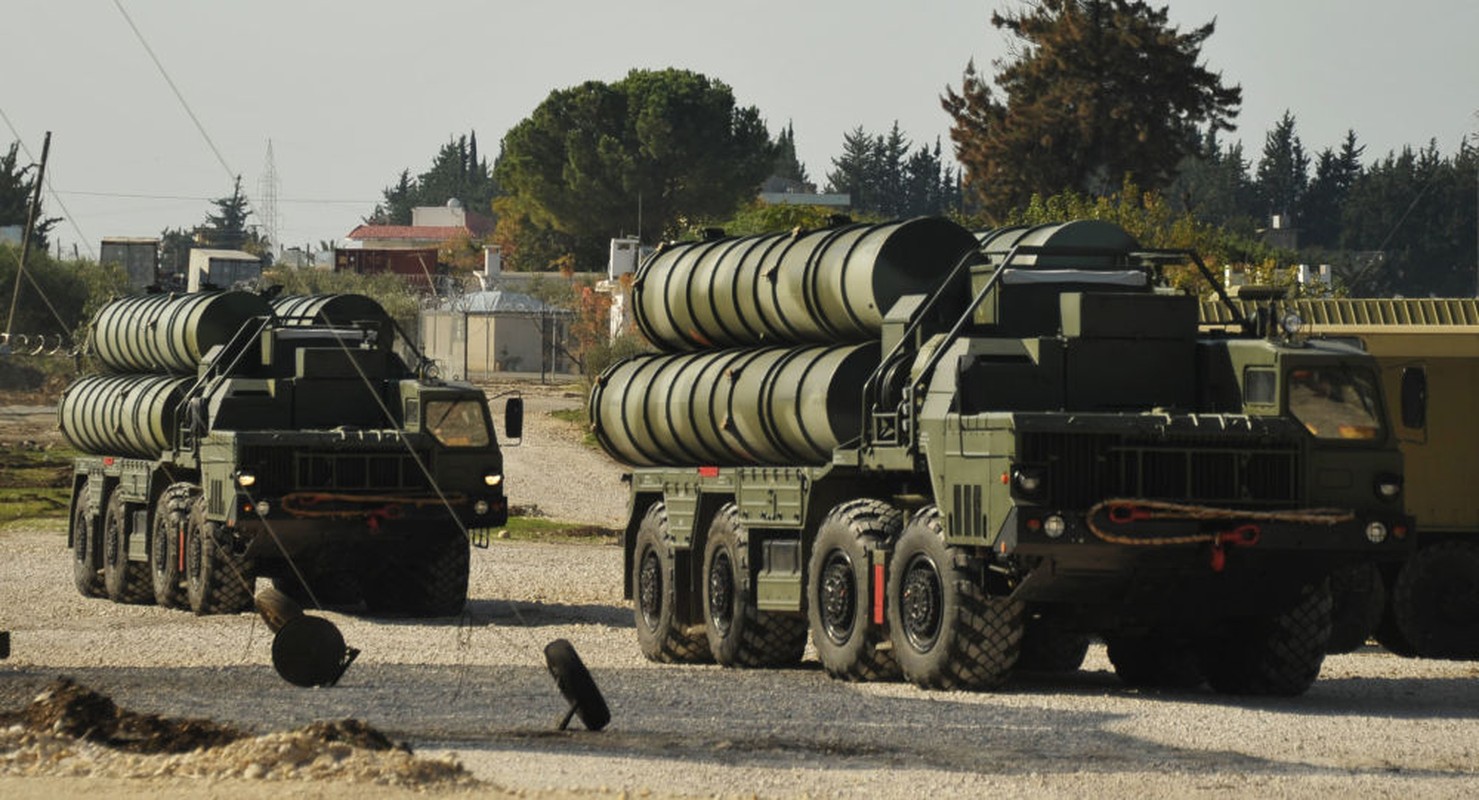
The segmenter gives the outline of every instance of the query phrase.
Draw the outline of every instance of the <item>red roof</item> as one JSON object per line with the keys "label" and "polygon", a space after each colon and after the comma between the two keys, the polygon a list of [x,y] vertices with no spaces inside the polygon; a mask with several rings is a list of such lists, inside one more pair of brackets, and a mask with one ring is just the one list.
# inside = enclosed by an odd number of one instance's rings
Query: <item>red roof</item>
{"label": "red roof", "polygon": [[423,240],[433,242],[443,242],[471,233],[466,228],[459,226],[422,226],[400,225],[360,225],[348,234],[346,238],[361,240],[406,239]]}

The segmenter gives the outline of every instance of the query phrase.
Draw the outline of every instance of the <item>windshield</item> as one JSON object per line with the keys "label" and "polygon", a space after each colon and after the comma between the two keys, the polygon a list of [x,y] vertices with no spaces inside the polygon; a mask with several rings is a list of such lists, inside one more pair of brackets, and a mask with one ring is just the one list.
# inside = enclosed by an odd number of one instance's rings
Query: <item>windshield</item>
{"label": "windshield", "polygon": [[1288,405],[1290,412],[1315,436],[1322,439],[1349,439],[1368,440],[1378,438],[1382,425],[1375,377],[1369,370],[1339,366],[1302,368],[1289,371]]}
{"label": "windshield", "polygon": [[482,402],[474,399],[456,400],[432,400],[425,403],[426,428],[442,444],[451,447],[482,447],[490,444],[490,436]]}

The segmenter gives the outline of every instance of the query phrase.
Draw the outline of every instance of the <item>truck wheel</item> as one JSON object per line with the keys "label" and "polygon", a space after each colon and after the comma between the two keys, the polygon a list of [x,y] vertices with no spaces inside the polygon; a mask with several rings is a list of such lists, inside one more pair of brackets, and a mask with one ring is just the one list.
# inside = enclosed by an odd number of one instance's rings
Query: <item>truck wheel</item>
{"label": "truck wheel", "polygon": [[470,541],[460,530],[450,530],[417,545],[415,557],[401,569],[400,579],[404,581],[401,610],[409,615],[419,617],[442,617],[459,615],[466,605],[470,565]]}
{"label": "truck wheel", "polygon": [[799,615],[759,610],[751,586],[748,532],[739,519],[737,506],[729,502],[717,512],[708,532],[704,558],[703,604],[709,648],[716,661],[723,666],[745,667],[786,666],[800,663],[807,637],[806,618]]}
{"label": "truck wheel", "polygon": [[1086,634],[1066,629],[1049,615],[1028,619],[1025,623],[1020,655],[1016,666],[1017,670],[1044,672],[1064,673],[1078,670],[1086,657],[1091,638]]}
{"label": "truck wheel", "polygon": [[887,635],[881,627],[872,625],[869,604],[871,575],[869,550],[890,546],[902,528],[902,513],[881,500],[861,499],[847,502],[832,509],[820,525],[808,565],[807,580],[808,620],[812,639],[823,668],[834,678],[858,681],[888,680],[899,677],[899,666],[886,647]]}
{"label": "truck wheel", "polygon": [[1303,588],[1298,600],[1284,611],[1266,616],[1228,620],[1227,626],[1205,641],[1202,650],[1201,666],[1209,684],[1216,691],[1227,694],[1295,696],[1304,693],[1319,675],[1330,631],[1331,598],[1328,580]]}
{"label": "truck wheel", "polygon": [[1205,679],[1198,662],[1197,650],[1192,643],[1183,641],[1164,633],[1153,633],[1141,635],[1112,635],[1106,637],[1107,655],[1117,675],[1124,684],[1134,687],[1170,689],[1190,689],[1201,685]]}
{"label": "truck wheel", "polygon": [[150,560],[149,567],[155,603],[164,608],[184,608],[187,604],[183,570],[181,562],[185,535],[189,524],[190,510],[200,490],[192,484],[183,482],[171,485],[162,493],[155,506],[152,523],[153,529],[150,541]]}
{"label": "truck wheel", "polygon": [[1466,541],[1445,541],[1419,550],[1406,564],[1397,578],[1393,602],[1396,624],[1420,657],[1470,660],[1479,659],[1479,546]]}
{"label": "truck wheel", "polygon": [[1417,657],[1417,650],[1402,632],[1397,620],[1395,608],[1395,585],[1401,574],[1405,570],[1405,566],[1381,570],[1386,601],[1380,621],[1376,627],[1373,636],[1379,644],[1393,654],[1405,658]]}
{"label": "truck wheel", "polygon": [[92,598],[104,596],[104,587],[101,572],[101,549],[100,532],[86,509],[90,499],[91,485],[85,480],[74,493],[74,507],[72,521],[74,583],[81,596]]}
{"label": "truck wheel", "polygon": [[240,613],[252,609],[253,577],[250,564],[233,556],[223,542],[220,524],[205,519],[203,498],[197,498],[187,527],[186,546],[186,573],[187,595],[190,608],[197,615]]}
{"label": "truck wheel", "polygon": [[992,597],[981,583],[981,572],[970,570],[970,555],[960,547],[946,546],[939,510],[931,505],[913,515],[894,549],[887,587],[887,603],[894,654],[905,678],[926,689],[983,689],[1003,684],[1018,660],[1024,625],[1024,603],[1007,597]]}
{"label": "truck wheel", "polygon": [[131,511],[124,499],[121,487],[115,487],[110,495],[103,525],[103,575],[106,594],[113,601],[119,603],[139,604],[153,602],[153,595],[148,564],[143,562],[130,562],[128,556],[128,542],[130,537],[136,533],[132,531]]}
{"label": "truck wheel", "polygon": [[1381,621],[1386,602],[1386,593],[1380,572],[1373,563],[1337,568],[1331,575],[1332,609],[1331,621],[1332,629],[1326,652],[1330,654],[1350,653],[1364,645]]}
{"label": "truck wheel", "polygon": [[680,622],[677,615],[678,589],[675,566],[675,547],[669,529],[665,504],[655,502],[647,511],[638,529],[631,564],[635,625],[640,649],[649,660],[664,663],[696,662],[707,661],[711,658],[708,641],[703,632],[690,630]]}

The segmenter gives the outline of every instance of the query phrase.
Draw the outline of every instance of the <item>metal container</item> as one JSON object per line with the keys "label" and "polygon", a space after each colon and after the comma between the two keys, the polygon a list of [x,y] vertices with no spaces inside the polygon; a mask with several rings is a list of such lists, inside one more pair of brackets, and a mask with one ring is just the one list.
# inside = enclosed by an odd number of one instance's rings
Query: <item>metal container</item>
{"label": "metal container", "polygon": [[92,375],[76,380],[62,395],[58,408],[58,423],[63,435],[74,448],[91,454],[155,459],[172,446],[177,428],[177,410],[193,378],[161,375]]}
{"label": "metal container", "polygon": [[762,344],[835,343],[864,341],[878,337],[884,315],[901,296],[930,292],[977,243],[973,234],[944,218],[923,218],[885,224],[857,224],[806,232],[779,233],[680,244],[663,249],[643,264],[634,282],[634,317],[648,339],[666,350],[677,351]]}
{"label": "metal container", "polygon": [[687,354],[660,354],[637,356],[614,364],[599,379],[590,399],[590,414],[597,439],[612,457],[635,466],[674,466],[779,464],[794,465],[827,463],[835,447],[857,436],[861,430],[859,388],[879,362],[878,344],[872,342],[854,345],[734,349]]}
{"label": "metal container", "polygon": [[318,295],[288,295],[280,296],[272,301],[272,311],[284,324],[295,326],[322,325],[349,327],[361,323],[370,323],[378,333],[377,344],[382,348],[388,348],[394,343],[394,336],[389,315],[377,301],[365,295],[353,294],[322,294]]}
{"label": "metal container", "polygon": [[91,350],[107,370],[120,373],[159,372],[190,374],[195,372],[203,356],[214,346],[226,344],[246,322],[255,317],[270,315],[271,305],[255,293],[234,291],[184,294],[161,294],[126,297],[107,304],[95,315],[91,339]]}

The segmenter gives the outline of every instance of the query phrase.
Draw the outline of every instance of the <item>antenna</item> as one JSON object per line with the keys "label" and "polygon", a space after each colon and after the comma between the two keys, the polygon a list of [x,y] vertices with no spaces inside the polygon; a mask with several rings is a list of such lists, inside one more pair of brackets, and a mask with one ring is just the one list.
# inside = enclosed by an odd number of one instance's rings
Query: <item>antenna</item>
{"label": "antenna", "polygon": [[275,253],[280,247],[278,206],[278,178],[274,161],[272,143],[269,138],[263,168],[258,181],[257,194],[259,205],[256,211],[263,229],[269,253]]}

